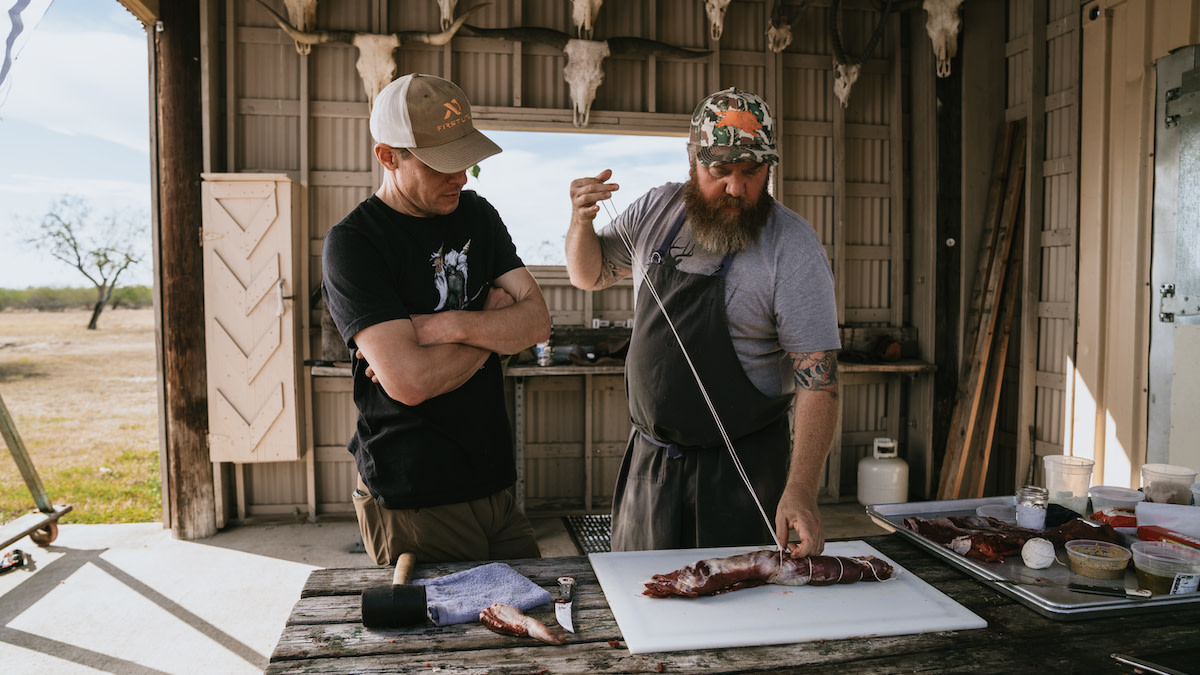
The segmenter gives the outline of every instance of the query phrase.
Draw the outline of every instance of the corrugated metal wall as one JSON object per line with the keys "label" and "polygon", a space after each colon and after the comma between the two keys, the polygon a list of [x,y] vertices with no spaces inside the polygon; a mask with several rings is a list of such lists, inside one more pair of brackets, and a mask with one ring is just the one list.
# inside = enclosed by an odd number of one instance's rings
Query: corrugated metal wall
{"label": "corrugated metal wall", "polygon": [[1073,0],[1012,0],[1008,2],[1006,120],[1026,119],[1026,167],[1021,290],[1018,313],[1022,319],[1013,326],[1002,394],[990,486],[1007,494],[1026,481],[1032,461],[1036,479],[1041,480],[1041,456],[1064,453],[1066,420],[1070,393],[1068,385],[1075,339],[1076,243],[1078,237],[1079,105],[1080,31],[1078,3]]}
{"label": "corrugated metal wall", "polygon": [[[780,120],[783,161],[774,185],[778,198],[811,221],[828,251],[837,281],[840,320],[847,326],[904,326],[909,319],[905,301],[904,68],[906,46],[900,43],[902,19],[894,13],[843,108],[834,94],[828,1],[808,5],[793,31],[793,43],[780,55],[765,44],[770,8],[765,0],[740,0],[730,5],[719,45],[712,45],[702,2],[695,0],[609,1],[600,10],[594,37],[639,36],[715,53],[700,60],[610,56],[586,132],[659,134],[683,132],[696,101],[730,84],[763,93]],[[241,0],[225,0],[217,72],[207,72],[225,105],[215,107],[225,123],[210,123],[210,134],[227,127],[229,134],[211,141],[223,148],[224,172],[284,172],[306,187],[311,258],[308,264],[313,287],[320,281],[319,257],[324,233],[378,186],[379,175],[370,152],[367,97],[355,69],[357,49],[345,43],[321,44],[304,57],[258,4]],[[589,393],[577,378],[527,378],[528,503],[575,509],[586,492],[594,509],[605,510],[628,425],[621,378],[595,376],[590,384],[591,409],[582,410]],[[445,47],[409,43],[396,52],[398,72],[429,72],[454,79],[470,94],[477,123],[481,128],[574,132],[569,93],[561,74],[566,57],[549,47],[459,35]],[[354,469],[344,445],[355,423],[348,381],[343,377],[313,376],[311,452],[302,461],[237,466],[239,511],[248,516],[308,511],[312,514],[349,511]],[[900,437],[902,454],[930,456],[931,448],[905,445],[903,417],[909,404],[928,415],[928,402],[904,403],[910,376],[857,372],[843,380],[843,422],[824,487],[825,499],[853,499],[855,467],[877,435]],[[318,3],[316,29],[379,33],[439,29],[436,2],[343,1]],[[561,270],[535,270],[545,287],[556,325],[585,325],[593,318],[617,320],[631,313],[631,288],[586,295],[562,283]],[[472,15],[469,22],[480,27],[543,26],[573,34],[568,2],[495,0]],[[881,16],[868,0],[842,3],[842,45],[855,56],[868,44]],[[594,451],[589,487],[580,462],[581,415],[591,414]],[[312,352],[319,355],[319,317],[310,313]],[[794,13],[803,3],[784,3]]]}
{"label": "corrugated metal wall", "polygon": [[1094,481],[1112,485],[1140,486],[1139,467],[1147,458],[1147,395],[1149,326],[1159,301],[1150,287],[1150,249],[1153,220],[1153,163],[1156,95],[1155,62],[1179,48],[1200,43],[1200,3],[1195,0],[1107,0],[1082,4],[1082,107],[1089,113],[1083,117],[1080,184],[1080,234],[1078,272],[1078,342],[1073,380],[1074,401],[1065,424],[1074,431],[1067,441],[1072,453],[1096,460]]}

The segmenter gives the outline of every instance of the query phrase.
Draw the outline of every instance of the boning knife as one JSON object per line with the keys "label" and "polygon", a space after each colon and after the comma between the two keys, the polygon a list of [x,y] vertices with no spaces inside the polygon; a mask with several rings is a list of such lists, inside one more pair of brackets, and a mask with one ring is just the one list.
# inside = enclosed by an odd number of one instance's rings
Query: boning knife
{"label": "boning knife", "polygon": [[569,632],[574,633],[572,614],[572,610],[575,580],[571,577],[559,577],[559,596],[555,603],[555,615],[559,625]]}

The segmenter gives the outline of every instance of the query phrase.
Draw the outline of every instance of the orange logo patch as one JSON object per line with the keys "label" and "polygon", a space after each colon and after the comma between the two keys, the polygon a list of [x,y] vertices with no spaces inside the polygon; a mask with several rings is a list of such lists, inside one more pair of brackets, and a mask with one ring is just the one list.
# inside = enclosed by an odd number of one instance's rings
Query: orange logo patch
{"label": "orange logo patch", "polygon": [[745,110],[728,110],[718,113],[720,120],[714,125],[718,128],[723,127],[735,127],[748,134],[752,135],[763,128],[761,124],[752,112]]}

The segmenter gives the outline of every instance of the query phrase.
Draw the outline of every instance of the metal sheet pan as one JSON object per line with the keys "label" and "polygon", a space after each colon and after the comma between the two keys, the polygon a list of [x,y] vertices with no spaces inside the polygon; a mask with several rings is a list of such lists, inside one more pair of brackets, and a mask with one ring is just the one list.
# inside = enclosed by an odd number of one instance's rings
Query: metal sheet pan
{"label": "metal sheet pan", "polygon": [[[874,505],[866,507],[868,515],[883,527],[894,530],[900,535],[972,577],[1044,616],[1057,620],[1076,620],[1166,609],[1179,604],[1200,602],[1200,593],[1177,595],[1156,595],[1147,600],[1108,597],[1075,592],[1065,589],[1027,586],[993,582],[1005,580],[1047,582],[1057,584],[1080,583],[1096,585],[1111,585],[1115,588],[1137,588],[1136,576],[1131,565],[1124,580],[1105,581],[1076,574],[1069,569],[1067,552],[1061,547],[1056,548],[1057,563],[1046,569],[1036,570],[1026,567],[1019,557],[1010,557],[1003,563],[988,563],[966,557],[904,527],[902,519],[912,516],[927,518],[974,515],[979,506],[990,504],[1015,505],[1015,495],[984,498]],[[1123,541],[1127,548],[1130,541]]]}

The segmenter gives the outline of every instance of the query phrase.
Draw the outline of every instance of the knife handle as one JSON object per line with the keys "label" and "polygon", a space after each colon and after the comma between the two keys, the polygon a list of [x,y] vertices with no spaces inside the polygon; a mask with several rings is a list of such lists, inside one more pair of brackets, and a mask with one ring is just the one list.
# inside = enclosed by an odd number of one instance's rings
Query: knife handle
{"label": "knife handle", "polygon": [[1067,585],[1067,589],[1079,592],[1116,597],[1141,599],[1145,599],[1151,597],[1151,593],[1147,590],[1143,589],[1125,589],[1103,586],[1099,586],[1084,584],[1072,583]]}

